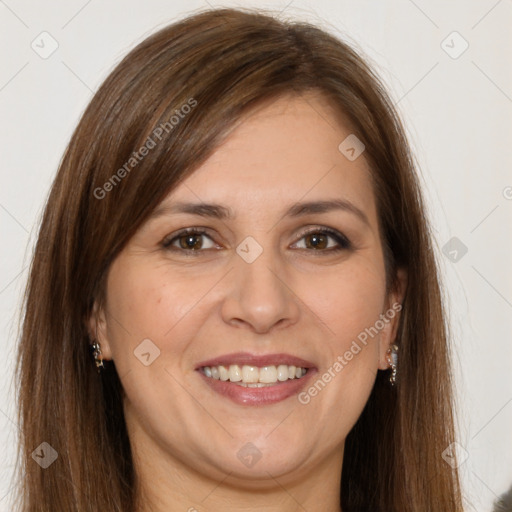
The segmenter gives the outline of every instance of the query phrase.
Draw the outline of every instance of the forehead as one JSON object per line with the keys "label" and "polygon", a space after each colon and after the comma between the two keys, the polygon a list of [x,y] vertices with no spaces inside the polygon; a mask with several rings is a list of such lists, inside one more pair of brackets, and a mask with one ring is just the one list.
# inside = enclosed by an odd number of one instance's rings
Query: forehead
{"label": "forehead", "polygon": [[363,154],[351,162],[338,147],[352,133],[348,124],[344,124],[340,115],[319,95],[310,94],[299,96],[285,96],[254,109],[241,119],[225,140],[207,160],[175,189],[165,200],[166,204],[187,201],[226,204],[235,215],[276,211],[297,202],[331,199],[346,199],[364,209],[370,221],[377,221],[371,181],[371,172]]}

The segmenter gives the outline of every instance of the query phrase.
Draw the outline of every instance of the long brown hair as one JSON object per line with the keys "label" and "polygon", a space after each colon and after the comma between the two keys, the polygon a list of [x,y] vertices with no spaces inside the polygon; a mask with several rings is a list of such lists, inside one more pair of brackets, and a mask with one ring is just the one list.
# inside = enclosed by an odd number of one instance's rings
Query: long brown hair
{"label": "long brown hair", "polygon": [[[409,278],[396,342],[400,347],[397,387],[387,385],[388,372],[380,372],[364,411],[346,440],[340,501],[344,511],[456,512],[462,509],[458,473],[441,456],[454,440],[453,402],[446,329],[431,234],[413,162],[401,123],[380,81],[362,58],[347,44],[311,24],[280,21],[271,16],[250,10],[220,9],[197,13],[152,35],[130,52],[106,79],[83,114],[64,155],[46,205],[25,294],[24,317],[16,373],[19,384],[19,420],[22,433],[19,456],[19,505],[22,512],[39,512],[104,510],[126,512],[135,510],[135,476],[122,407],[122,387],[113,362],[98,376],[91,354],[87,322],[95,300],[103,300],[108,267],[163,197],[207,159],[242,115],[256,105],[284,94],[321,93],[346,120],[366,148],[364,155],[371,167],[385,253],[388,284],[394,286],[397,267],[406,268]],[[44,470],[31,455],[45,441],[58,453],[58,458]],[[162,127],[160,140],[154,133]]]}

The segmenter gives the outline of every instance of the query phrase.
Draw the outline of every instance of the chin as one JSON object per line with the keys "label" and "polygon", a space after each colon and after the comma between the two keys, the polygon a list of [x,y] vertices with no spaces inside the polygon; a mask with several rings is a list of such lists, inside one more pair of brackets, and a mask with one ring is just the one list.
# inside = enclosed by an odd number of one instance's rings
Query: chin
{"label": "chin", "polygon": [[275,487],[275,478],[280,480],[291,474],[296,478],[298,473],[307,471],[306,457],[304,449],[300,449],[299,444],[280,438],[276,438],[277,442],[271,443],[263,437],[255,442],[250,441],[244,442],[237,440],[235,449],[227,448],[224,452],[224,456],[220,456],[214,464],[224,475],[230,474],[229,480],[235,479],[238,485],[244,486],[248,489],[262,489]]}

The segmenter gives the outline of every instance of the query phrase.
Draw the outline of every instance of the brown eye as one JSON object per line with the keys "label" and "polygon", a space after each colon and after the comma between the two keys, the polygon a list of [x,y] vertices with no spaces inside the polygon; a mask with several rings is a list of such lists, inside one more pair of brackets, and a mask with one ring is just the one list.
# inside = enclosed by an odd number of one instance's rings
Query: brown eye
{"label": "brown eye", "polygon": [[306,241],[306,248],[324,249],[328,247],[328,239],[329,237],[323,234],[313,233],[314,234],[309,234],[304,237]]}
{"label": "brown eye", "polygon": [[[305,247],[298,247],[302,249],[311,249],[318,252],[327,253],[350,249],[352,248],[350,241],[343,235],[337,231],[325,228],[312,230],[302,234],[301,240],[305,241]],[[334,240],[334,243],[331,243],[330,240]]]}
{"label": "brown eye", "polygon": [[[186,252],[196,252],[202,249],[209,249],[213,248],[213,242],[209,236],[203,231],[191,229],[184,230],[169,238],[162,242],[163,247],[172,250],[182,250]],[[206,248],[204,245],[204,237],[209,239],[211,246]]]}
{"label": "brown eye", "polygon": [[184,235],[178,237],[179,244],[180,248],[187,249],[196,250],[201,248],[202,244],[201,235],[188,234]]}

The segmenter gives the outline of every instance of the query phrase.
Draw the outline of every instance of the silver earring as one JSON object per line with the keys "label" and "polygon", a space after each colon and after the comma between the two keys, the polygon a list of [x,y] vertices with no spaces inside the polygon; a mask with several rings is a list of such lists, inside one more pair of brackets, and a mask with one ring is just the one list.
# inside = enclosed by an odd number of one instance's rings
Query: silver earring
{"label": "silver earring", "polygon": [[387,350],[386,354],[387,354],[386,358],[390,366],[392,371],[391,370],[390,382],[393,387],[396,383],[397,368],[398,356],[398,346],[394,344]]}
{"label": "silver earring", "polygon": [[91,345],[93,350],[93,354],[98,373],[100,373],[102,368],[103,370],[105,367],[103,363],[103,358],[101,358],[101,349],[99,344],[97,340],[94,340],[93,344]]}

